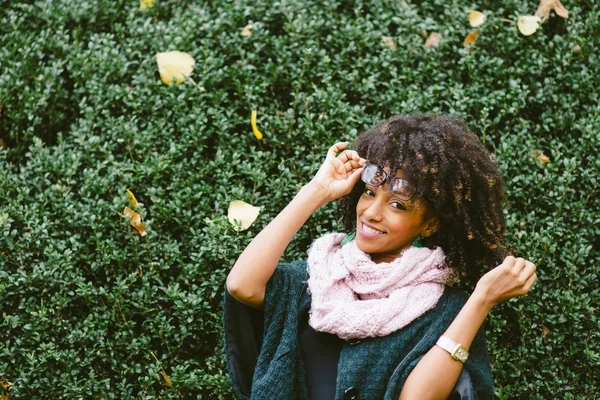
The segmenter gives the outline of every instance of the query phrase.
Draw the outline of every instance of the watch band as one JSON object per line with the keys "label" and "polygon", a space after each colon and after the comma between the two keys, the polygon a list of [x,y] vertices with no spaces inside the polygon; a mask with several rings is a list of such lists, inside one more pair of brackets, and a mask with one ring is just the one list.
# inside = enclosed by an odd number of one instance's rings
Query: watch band
{"label": "watch band", "polygon": [[449,338],[442,335],[438,340],[436,344],[443,349],[449,352],[454,359],[463,363],[466,361],[469,355],[468,351],[460,344],[455,342]]}

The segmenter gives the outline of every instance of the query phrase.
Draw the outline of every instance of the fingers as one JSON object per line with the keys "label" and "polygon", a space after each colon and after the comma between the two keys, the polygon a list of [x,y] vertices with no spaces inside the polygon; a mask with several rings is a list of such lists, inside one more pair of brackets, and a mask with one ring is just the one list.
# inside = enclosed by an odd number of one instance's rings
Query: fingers
{"label": "fingers", "polygon": [[348,142],[338,142],[329,148],[326,158],[328,159],[332,159],[336,157],[338,152],[344,149],[348,146]]}
{"label": "fingers", "polygon": [[362,159],[359,155],[355,150],[345,150],[336,157],[341,161],[345,163],[349,161],[353,161],[362,164],[360,165],[365,164],[366,160]]}
{"label": "fingers", "polygon": [[529,278],[525,284],[524,287],[525,293],[527,293],[531,288],[537,279],[537,274],[534,272]]}
{"label": "fingers", "polygon": [[521,273],[522,278],[525,282],[523,286],[526,294],[537,279],[536,268],[535,264],[531,263],[530,261],[526,261],[526,264]]}
{"label": "fingers", "polygon": [[510,271],[514,272],[512,273],[518,276],[524,267],[525,265],[525,261],[524,259],[519,257],[518,258],[514,258],[513,256],[514,261]]}
{"label": "fingers", "polygon": [[362,172],[362,168],[359,168],[352,172],[352,173],[348,179],[349,184],[352,189],[354,186],[360,178],[360,176]]}
{"label": "fingers", "polygon": [[357,158],[353,158],[348,160],[344,162],[344,164],[346,172],[351,172],[356,169],[361,168],[364,164],[364,159],[362,159],[354,152],[356,154]]}
{"label": "fingers", "polygon": [[514,278],[516,286],[519,286],[519,295],[526,294],[533,285],[537,279],[536,269],[536,265],[531,262],[520,257],[516,258],[512,256],[507,256],[502,265],[508,270],[510,275]]}
{"label": "fingers", "polygon": [[338,155],[339,152],[343,150],[348,146],[349,142],[338,142],[329,148],[327,155],[328,158],[334,158],[336,157],[344,163],[348,161],[353,160],[357,162],[362,166],[366,161],[365,159],[361,158],[355,150],[348,150],[344,151]]}

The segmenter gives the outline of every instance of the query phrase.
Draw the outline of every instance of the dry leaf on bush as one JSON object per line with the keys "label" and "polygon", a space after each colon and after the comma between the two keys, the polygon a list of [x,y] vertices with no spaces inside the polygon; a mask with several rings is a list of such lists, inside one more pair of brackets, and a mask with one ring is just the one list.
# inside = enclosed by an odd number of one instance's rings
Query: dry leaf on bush
{"label": "dry leaf on bush", "polygon": [[158,0],[140,0],[140,8],[144,10],[154,7],[154,6],[157,1]]}
{"label": "dry leaf on bush", "polygon": [[14,385],[3,377],[1,377],[0,380],[0,385],[1,385],[3,390],[8,392],[13,390],[13,386]]}
{"label": "dry leaf on bush", "polygon": [[169,52],[157,53],[156,58],[160,75],[162,80],[166,85],[170,85],[173,81],[175,79],[178,84],[182,83],[192,72],[195,61],[193,57],[185,52],[174,51]]}
{"label": "dry leaf on bush", "polygon": [[544,325],[543,327],[542,325],[542,337],[544,337],[548,335],[549,332],[550,334],[550,329]]}
{"label": "dry leaf on bush", "polygon": [[537,16],[519,16],[517,24],[520,32],[525,36],[531,35],[536,32],[540,25],[541,19]]}
{"label": "dry leaf on bush", "polygon": [[132,210],[128,207],[125,207],[124,211],[122,215],[124,217],[131,216],[129,221],[131,226],[133,227],[135,232],[143,237],[147,234],[147,227],[141,223],[141,218],[140,214]]}
{"label": "dry leaf on bush", "polygon": [[262,140],[263,136],[262,134],[257,128],[256,120],[257,116],[257,112],[256,110],[252,110],[251,113],[251,125],[255,136],[259,141]]}
{"label": "dry leaf on bush", "polygon": [[169,377],[164,371],[160,371],[160,373],[162,376],[164,380],[166,386],[170,387],[172,386],[172,382]]}
{"label": "dry leaf on bush", "polygon": [[478,30],[474,30],[468,34],[465,38],[463,42],[464,47],[466,47],[470,44],[474,44],[476,40],[478,34]]}
{"label": "dry leaf on bush", "polygon": [[388,36],[382,36],[382,43],[387,47],[391,49],[395,49],[397,47],[396,44],[392,38]]}
{"label": "dry leaf on bush", "polygon": [[470,10],[468,14],[468,16],[469,22],[472,27],[477,27],[483,24],[486,20],[486,16],[482,13],[478,11],[474,10]]}
{"label": "dry leaf on bush", "polygon": [[428,37],[425,42],[424,47],[428,48],[432,48],[438,45],[438,44],[440,40],[440,36],[438,33],[432,32]]}
{"label": "dry leaf on bush", "polygon": [[259,216],[260,208],[251,205],[243,201],[239,200],[235,200],[230,203],[228,211],[228,218],[229,222],[233,225],[235,230],[239,231],[248,229],[256,219]]}
{"label": "dry leaf on bush", "polygon": [[566,19],[568,18],[568,10],[563,6],[559,0],[541,0],[539,7],[534,15],[539,17],[543,15],[543,20],[547,20],[552,10],[559,16]]}
{"label": "dry leaf on bush", "polygon": [[533,153],[533,157],[537,158],[537,159],[544,167],[550,160],[550,158],[541,151],[536,149],[534,149]]}
{"label": "dry leaf on bush", "polygon": [[132,207],[135,208],[138,206],[138,202],[133,193],[128,189],[127,188],[127,193],[130,199],[129,202]]}
{"label": "dry leaf on bush", "polygon": [[253,25],[251,24],[249,24],[245,26],[241,32],[241,35],[247,37],[252,35],[252,33],[251,29],[253,29]]}

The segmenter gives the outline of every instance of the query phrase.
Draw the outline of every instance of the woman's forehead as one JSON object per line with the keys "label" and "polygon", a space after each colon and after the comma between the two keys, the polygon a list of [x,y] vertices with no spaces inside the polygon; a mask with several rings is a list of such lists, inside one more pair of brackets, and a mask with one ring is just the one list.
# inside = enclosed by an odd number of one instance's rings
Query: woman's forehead
{"label": "woman's forehead", "polygon": [[392,172],[388,162],[387,164],[382,165],[383,169],[388,175],[399,178],[405,178],[405,174],[403,169],[401,168],[396,169],[394,174]]}

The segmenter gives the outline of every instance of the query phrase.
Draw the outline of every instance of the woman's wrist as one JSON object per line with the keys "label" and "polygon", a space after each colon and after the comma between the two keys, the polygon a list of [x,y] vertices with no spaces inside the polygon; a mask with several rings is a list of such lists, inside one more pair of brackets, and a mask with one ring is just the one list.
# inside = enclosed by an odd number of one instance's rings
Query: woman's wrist
{"label": "woman's wrist", "polygon": [[315,200],[319,207],[324,205],[333,200],[335,200],[330,198],[330,197],[326,189],[322,185],[312,180],[301,188],[301,192],[305,192],[310,198]]}
{"label": "woman's wrist", "polygon": [[472,294],[471,293],[470,300],[479,308],[488,312],[496,305],[499,303],[491,298],[487,290],[481,288],[477,286]]}

